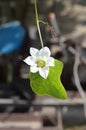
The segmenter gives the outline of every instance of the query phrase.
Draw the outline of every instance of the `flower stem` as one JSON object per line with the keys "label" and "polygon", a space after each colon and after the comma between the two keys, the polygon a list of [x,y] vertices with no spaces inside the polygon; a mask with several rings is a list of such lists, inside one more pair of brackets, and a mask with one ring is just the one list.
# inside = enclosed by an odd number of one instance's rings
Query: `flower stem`
{"label": "flower stem", "polygon": [[34,0],[35,4],[35,8],[36,18],[36,22],[38,31],[41,44],[42,48],[43,46],[43,42],[41,33],[39,23],[38,13],[37,9],[37,5],[36,0]]}

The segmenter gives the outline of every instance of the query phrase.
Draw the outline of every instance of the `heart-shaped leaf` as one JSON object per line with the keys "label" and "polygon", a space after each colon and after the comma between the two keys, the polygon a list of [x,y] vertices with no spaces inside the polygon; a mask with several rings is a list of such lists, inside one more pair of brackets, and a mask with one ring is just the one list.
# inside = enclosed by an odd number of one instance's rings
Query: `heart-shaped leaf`
{"label": "heart-shaped leaf", "polygon": [[50,71],[49,72],[48,78],[46,79],[42,78],[37,71],[37,73],[31,73],[30,71],[30,84],[32,89],[36,94],[40,96],[44,95],[48,95],[53,97],[61,99],[65,99],[67,98],[67,94],[61,82],[60,78],[62,71],[63,67],[63,63],[60,61],[59,60],[55,60],[55,66],[53,67],[49,67]]}

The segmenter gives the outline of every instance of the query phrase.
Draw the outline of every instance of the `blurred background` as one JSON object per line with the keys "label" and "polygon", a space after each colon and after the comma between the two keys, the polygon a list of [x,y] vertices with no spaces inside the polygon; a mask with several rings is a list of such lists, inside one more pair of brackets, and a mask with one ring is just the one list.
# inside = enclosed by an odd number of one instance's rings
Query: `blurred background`
{"label": "blurred background", "polygon": [[28,130],[26,129],[33,130],[86,130],[86,70],[86,0],[37,0],[38,11],[39,15],[41,31],[44,43],[44,46],[48,46],[50,49],[53,57],[62,61],[64,64],[63,72],[61,76],[62,83],[67,91],[68,95],[68,99],[64,101],[58,100],[47,96],[39,97],[33,93],[30,86],[29,75],[29,67],[22,61],[29,55],[29,51],[30,47],[34,47],[40,49],[41,47],[37,29],[36,25],[34,5],[34,0],[0,0],[0,130]]}

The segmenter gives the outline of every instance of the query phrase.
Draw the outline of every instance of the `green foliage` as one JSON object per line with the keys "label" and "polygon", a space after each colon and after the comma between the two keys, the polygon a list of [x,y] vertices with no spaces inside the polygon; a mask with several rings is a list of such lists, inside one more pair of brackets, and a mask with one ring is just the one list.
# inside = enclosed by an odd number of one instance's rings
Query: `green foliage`
{"label": "green foliage", "polygon": [[55,60],[55,66],[53,67],[49,67],[50,71],[49,72],[48,78],[46,79],[42,78],[37,71],[37,73],[31,73],[30,71],[30,84],[32,89],[36,94],[40,96],[44,95],[48,95],[53,97],[61,99],[65,99],[67,98],[67,94],[61,82],[60,78],[62,71],[63,67],[63,63],[61,61]]}

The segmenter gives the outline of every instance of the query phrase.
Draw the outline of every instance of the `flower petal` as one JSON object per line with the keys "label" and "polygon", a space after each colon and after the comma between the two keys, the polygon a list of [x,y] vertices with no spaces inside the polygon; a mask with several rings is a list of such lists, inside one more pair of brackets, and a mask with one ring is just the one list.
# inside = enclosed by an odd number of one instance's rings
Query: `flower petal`
{"label": "flower petal", "polygon": [[46,66],[55,66],[54,62],[54,58],[53,57],[49,57],[47,60]]}
{"label": "flower petal", "polygon": [[40,69],[42,68],[39,69],[39,74],[45,79],[47,79],[49,72],[49,67],[43,67],[45,68]]}
{"label": "flower petal", "polygon": [[35,65],[35,60],[32,56],[28,56],[27,58],[23,60],[26,64],[31,65]]}
{"label": "flower petal", "polygon": [[39,52],[39,56],[43,56],[42,57],[44,56],[49,57],[51,53],[48,47],[43,47]]}
{"label": "flower petal", "polygon": [[34,73],[38,72],[39,69],[38,68],[36,65],[30,67],[30,72]]}
{"label": "flower petal", "polygon": [[40,51],[38,49],[34,48],[31,47],[30,50],[30,54],[34,57],[36,57],[36,54]]}

